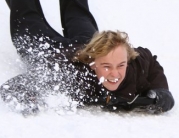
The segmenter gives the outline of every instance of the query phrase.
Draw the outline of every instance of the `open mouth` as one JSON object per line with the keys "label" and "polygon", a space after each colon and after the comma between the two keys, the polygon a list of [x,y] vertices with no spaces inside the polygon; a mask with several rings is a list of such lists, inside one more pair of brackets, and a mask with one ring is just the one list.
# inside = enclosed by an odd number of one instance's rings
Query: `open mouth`
{"label": "open mouth", "polygon": [[117,78],[115,79],[107,79],[108,82],[113,83],[113,84],[118,82],[120,80]]}
{"label": "open mouth", "polygon": [[106,79],[102,76],[99,80],[99,83],[97,84],[105,83],[103,82],[107,82],[111,84],[115,84],[119,82],[119,78],[111,79]]}

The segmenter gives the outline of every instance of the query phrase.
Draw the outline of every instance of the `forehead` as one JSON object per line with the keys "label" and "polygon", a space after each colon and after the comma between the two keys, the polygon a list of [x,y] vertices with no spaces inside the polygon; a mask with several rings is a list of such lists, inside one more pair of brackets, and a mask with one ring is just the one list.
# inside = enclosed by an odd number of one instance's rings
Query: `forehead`
{"label": "forehead", "polygon": [[107,55],[97,58],[95,59],[98,60],[102,60],[107,61],[110,60],[108,61],[115,60],[120,60],[118,61],[123,60],[127,60],[127,51],[125,46],[119,46],[109,52]]}

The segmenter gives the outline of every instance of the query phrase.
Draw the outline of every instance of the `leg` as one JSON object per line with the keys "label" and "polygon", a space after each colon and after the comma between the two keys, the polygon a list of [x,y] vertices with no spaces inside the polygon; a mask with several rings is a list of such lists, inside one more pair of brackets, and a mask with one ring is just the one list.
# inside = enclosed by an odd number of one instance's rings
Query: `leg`
{"label": "leg", "polygon": [[62,26],[64,29],[64,36],[69,38],[72,39],[78,39],[82,40],[83,43],[85,43],[89,40],[90,40],[92,36],[98,29],[96,22],[92,14],[90,13],[87,0],[60,0],[61,18]]}
{"label": "leg", "polygon": [[[61,43],[65,45],[66,44],[67,45],[72,42],[71,41],[70,39],[66,38],[63,37],[52,28],[47,22],[42,11],[39,0],[6,0],[9,7],[11,9],[10,22],[12,40],[17,50],[17,51],[25,61],[26,62],[30,62],[30,63],[39,61],[39,58],[43,58],[38,56],[38,53],[44,52],[45,54],[49,56],[53,55],[51,54],[47,54],[49,49],[54,52],[56,51],[52,48],[58,48],[59,50],[59,46]],[[36,59],[35,61],[33,60]]]}
{"label": "leg", "polygon": [[27,30],[28,28],[28,32],[32,35],[40,35],[42,34],[48,36],[52,38],[57,36],[62,37],[62,36],[53,29],[47,22],[43,14],[40,4],[39,0],[6,0],[11,10],[10,25],[11,29],[11,33],[12,37],[15,35],[23,35]]}

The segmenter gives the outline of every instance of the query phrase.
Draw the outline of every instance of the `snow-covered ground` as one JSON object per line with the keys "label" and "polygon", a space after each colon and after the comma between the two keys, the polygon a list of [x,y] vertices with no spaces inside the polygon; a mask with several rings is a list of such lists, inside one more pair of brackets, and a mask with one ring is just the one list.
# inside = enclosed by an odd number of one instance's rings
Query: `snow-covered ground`
{"label": "snow-covered ground", "polygon": [[[107,0],[103,1],[99,0],[89,0],[89,4],[91,11],[96,19],[100,30],[115,30],[117,29],[128,32],[130,40],[134,47],[141,46],[149,48],[153,53],[158,55],[158,59],[165,69],[165,73],[168,79],[170,89],[175,99],[175,107],[170,111],[160,115],[151,115],[132,113],[122,113],[114,114],[116,113],[103,112],[98,109],[94,108],[87,110],[82,110],[74,112],[55,112],[54,109],[42,112],[36,116],[24,117],[20,114],[13,112],[0,100],[0,138],[89,138],[95,138],[99,137],[106,138],[120,138],[118,137],[127,138],[176,138],[179,136],[178,132],[179,124],[178,115],[179,117],[179,89],[178,84],[179,70],[178,72],[179,64],[179,46],[178,42],[179,30],[179,18],[178,14],[179,0],[123,0]],[[17,56],[16,51],[11,42],[9,24],[9,16],[10,12],[4,0],[0,0],[0,85],[12,77],[23,72],[23,65]],[[57,31],[61,32],[60,17],[59,13],[58,0],[41,0],[42,5],[46,17],[49,22]],[[56,104],[55,101],[51,101],[52,104]],[[58,101],[58,97],[56,97],[56,101]]]}

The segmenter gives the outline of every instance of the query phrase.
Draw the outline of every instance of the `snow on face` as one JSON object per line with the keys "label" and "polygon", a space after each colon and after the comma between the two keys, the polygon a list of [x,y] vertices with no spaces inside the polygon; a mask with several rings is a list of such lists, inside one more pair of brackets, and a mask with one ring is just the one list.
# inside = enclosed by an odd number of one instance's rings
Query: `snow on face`
{"label": "snow on face", "polygon": [[99,80],[99,83],[97,84],[102,84],[105,80],[106,79],[102,76]]}

